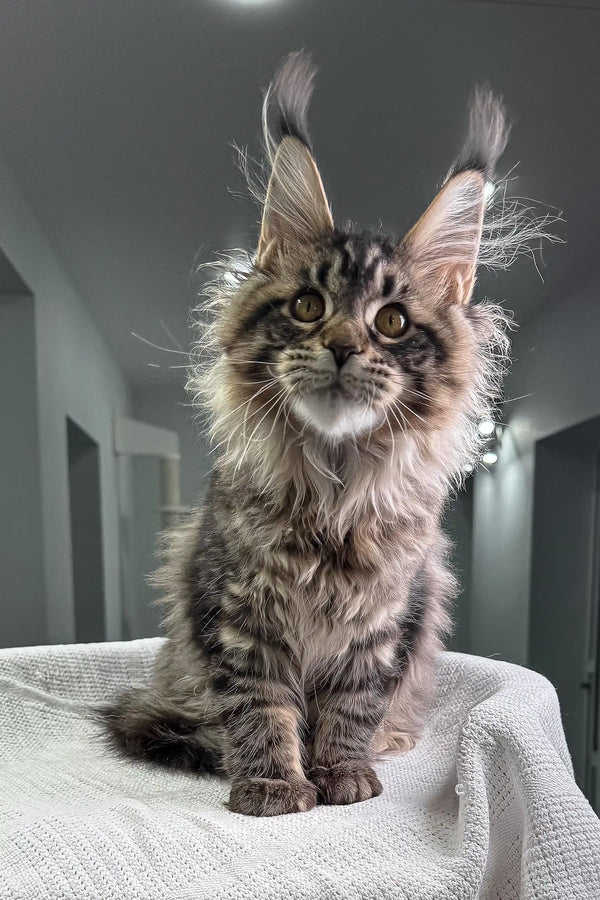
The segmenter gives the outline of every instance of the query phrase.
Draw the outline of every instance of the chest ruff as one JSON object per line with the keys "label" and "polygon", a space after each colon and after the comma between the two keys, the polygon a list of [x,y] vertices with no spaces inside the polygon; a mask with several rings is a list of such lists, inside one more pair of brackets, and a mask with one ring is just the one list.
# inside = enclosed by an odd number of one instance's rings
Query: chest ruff
{"label": "chest ruff", "polygon": [[378,542],[371,538],[361,543],[355,535],[349,535],[341,547],[332,546],[318,537],[308,546],[288,539],[272,548],[262,550],[238,577],[227,582],[224,600],[225,619],[221,629],[221,639],[228,649],[250,654],[256,650],[257,639],[271,647],[283,647],[297,666],[302,679],[308,684],[327,677],[339,662],[359,648],[379,642],[385,645],[385,655],[391,652],[388,648],[398,631],[398,625],[407,609],[409,585],[422,557],[422,548],[403,547],[397,536],[386,534]]}

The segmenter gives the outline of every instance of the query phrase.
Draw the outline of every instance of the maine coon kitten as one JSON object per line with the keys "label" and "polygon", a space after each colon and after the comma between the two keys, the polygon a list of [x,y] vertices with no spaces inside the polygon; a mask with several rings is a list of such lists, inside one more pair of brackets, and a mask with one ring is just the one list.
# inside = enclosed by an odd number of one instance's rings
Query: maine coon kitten
{"label": "maine coon kitten", "polygon": [[349,804],[381,794],[382,786],[371,764],[382,751],[409,750],[418,737],[435,660],[449,625],[448,606],[456,590],[439,521],[450,490],[480,450],[476,421],[488,413],[506,353],[505,318],[497,307],[471,301],[478,263],[503,265],[540,229],[508,203],[489,207],[487,188],[508,133],[501,104],[485,91],[476,92],[466,145],[430,207],[403,240],[336,229],[311,150],[305,122],[314,73],[305,54],[289,57],[266,98],[266,142],[270,169],[257,252],[245,265],[233,262],[212,286],[212,314],[190,386],[209,411],[218,448],[211,483],[203,506],[171,540],[167,561],[156,580],[166,592],[168,639],[160,651],[151,687],[130,690],[105,714],[113,745],[131,755],[194,772],[221,771],[231,778],[230,810],[264,817],[312,809],[316,803]]}

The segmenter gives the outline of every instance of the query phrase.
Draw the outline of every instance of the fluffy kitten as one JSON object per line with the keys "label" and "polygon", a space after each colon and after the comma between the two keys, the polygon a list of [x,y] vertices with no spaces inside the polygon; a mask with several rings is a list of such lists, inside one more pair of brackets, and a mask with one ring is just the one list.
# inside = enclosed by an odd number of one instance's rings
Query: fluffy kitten
{"label": "fluffy kitten", "polygon": [[438,524],[450,489],[480,450],[476,422],[488,412],[506,354],[505,319],[498,307],[471,303],[478,262],[503,265],[537,230],[506,202],[497,213],[486,206],[487,188],[508,134],[501,104],[486,92],[476,93],[466,146],[430,207],[403,240],[336,229],[311,150],[305,122],[314,73],[306,56],[296,53],[287,60],[266,99],[266,142],[270,170],[257,253],[245,266],[234,262],[212,286],[212,313],[190,386],[209,411],[218,452],[205,504],[171,540],[166,565],[156,578],[166,594],[168,639],[160,652],[151,687],[130,690],[105,714],[113,744],[130,755],[195,772],[220,771],[231,777],[230,810],[251,815],[274,815],[311,809],[316,803],[347,804],[377,796],[383,788],[371,765],[381,751],[410,750],[418,736],[436,657],[449,626],[448,607],[456,586],[447,564],[448,543]]}

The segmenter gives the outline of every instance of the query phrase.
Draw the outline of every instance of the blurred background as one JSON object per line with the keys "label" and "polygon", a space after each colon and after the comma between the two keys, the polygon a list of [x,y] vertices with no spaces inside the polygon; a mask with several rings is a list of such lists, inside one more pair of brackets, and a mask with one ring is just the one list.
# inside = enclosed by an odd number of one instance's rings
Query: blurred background
{"label": "blurred background", "polygon": [[453,649],[496,657],[538,669],[555,683],[579,782],[599,809],[600,692],[598,675],[600,386],[600,115],[600,2],[567,0],[223,0],[19,0],[0,7],[0,646],[128,639],[158,634],[159,618],[144,578],[154,567],[155,534],[202,497],[212,459],[184,392],[186,354],[192,339],[188,318],[200,281],[194,269],[218,251],[254,246],[259,211],[247,198],[231,145],[234,140],[258,156],[261,93],[284,55],[303,46],[313,52],[321,71],[310,117],[316,153],[336,219],[403,233],[427,206],[460,145],[471,87],[484,80],[504,96],[516,124],[503,167],[513,194],[546,202],[565,216],[556,229],[565,243],[547,246],[536,262],[521,258],[508,274],[481,277],[477,296],[493,298],[515,312],[514,363],[487,456],[447,513],[463,592],[457,604]]}

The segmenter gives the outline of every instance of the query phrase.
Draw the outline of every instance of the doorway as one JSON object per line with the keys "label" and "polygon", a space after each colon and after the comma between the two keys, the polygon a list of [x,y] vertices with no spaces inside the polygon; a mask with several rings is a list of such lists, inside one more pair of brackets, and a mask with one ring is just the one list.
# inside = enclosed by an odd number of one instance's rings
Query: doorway
{"label": "doorway", "polygon": [[67,417],[67,435],[73,590],[75,621],[75,638],[77,642],[94,642],[106,640],[104,574],[102,531],[99,448],[97,443],[71,419]]}
{"label": "doorway", "polygon": [[463,487],[452,500],[446,511],[444,521],[444,529],[452,541],[451,558],[451,566],[458,580],[459,590],[452,608],[453,631],[447,643],[447,649],[458,652],[470,653],[471,584],[472,575],[473,477],[469,476]]}
{"label": "doorway", "polygon": [[0,248],[0,535],[0,571],[2,575],[2,626],[0,630],[0,648],[42,644],[47,641],[43,520],[42,508],[35,300],[28,288]]}
{"label": "doorway", "polygon": [[600,453],[600,418],[596,418],[539,441],[536,445],[529,657],[530,665],[550,679],[557,689],[565,731],[578,782],[597,812],[600,808],[598,792],[598,740],[600,691],[598,668],[598,621],[600,549],[598,458]]}
{"label": "doorway", "polygon": [[588,662],[584,679],[585,689],[589,694],[586,729],[586,756],[585,791],[595,812],[600,813],[600,452],[596,458],[596,469],[594,499],[594,553],[591,602],[590,607],[590,628]]}

